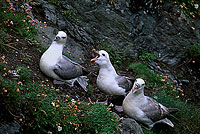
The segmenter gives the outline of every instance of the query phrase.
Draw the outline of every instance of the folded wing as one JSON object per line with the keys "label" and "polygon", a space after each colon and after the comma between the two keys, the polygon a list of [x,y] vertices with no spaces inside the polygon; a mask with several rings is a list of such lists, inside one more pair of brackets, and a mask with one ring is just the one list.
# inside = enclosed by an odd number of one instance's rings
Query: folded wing
{"label": "folded wing", "polygon": [[72,61],[68,58],[66,56],[62,56],[62,58],[56,63],[54,71],[58,76],[64,80],[67,80],[75,78],[80,76],[83,75],[83,67],[79,64]]}

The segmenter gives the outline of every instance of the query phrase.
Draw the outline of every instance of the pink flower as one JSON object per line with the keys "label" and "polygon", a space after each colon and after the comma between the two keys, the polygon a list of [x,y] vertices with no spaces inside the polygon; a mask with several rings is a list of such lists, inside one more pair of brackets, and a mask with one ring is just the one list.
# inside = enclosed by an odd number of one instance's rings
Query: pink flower
{"label": "pink flower", "polygon": [[25,6],[29,6],[29,4],[27,3],[25,3]]}
{"label": "pink flower", "polygon": [[13,21],[9,21],[11,22],[9,23],[13,25],[14,24]]}
{"label": "pink flower", "polygon": [[32,9],[31,5],[29,8],[30,9]]}
{"label": "pink flower", "polygon": [[178,91],[182,92],[184,91],[180,88],[177,88]]}
{"label": "pink flower", "polygon": [[13,3],[12,2],[8,2],[10,3],[8,4],[13,6]]}
{"label": "pink flower", "polygon": [[160,66],[157,66],[157,69],[160,69]]}
{"label": "pink flower", "polygon": [[21,8],[24,8],[24,5],[22,5]]}
{"label": "pink flower", "polygon": [[17,9],[13,8],[11,9],[14,11]]}
{"label": "pink flower", "polygon": [[25,12],[30,12],[30,9],[26,9]]}
{"label": "pink flower", "polygon": [[29,23],[34,23],[36,21],[34,20],[29,20]]}
{"label": "pink flower", "polygon": [[173,80],[174,83],[177,83],[177,80]]}

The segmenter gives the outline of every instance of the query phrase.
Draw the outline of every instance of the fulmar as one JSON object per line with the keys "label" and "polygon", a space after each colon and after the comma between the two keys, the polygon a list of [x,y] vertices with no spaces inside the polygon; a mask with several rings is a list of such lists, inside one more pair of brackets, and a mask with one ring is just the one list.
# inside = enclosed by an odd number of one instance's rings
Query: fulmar
{"label": "fulmar", "polygon": [[54,40],[50,46],[43,54],[41,57],[40,62],[40,68],[43,73],[49,77],[54,79],[57,80],[65,82],[69,85],[72,86],[74,86],[74,82],[77,81],[84,90],[87,91],[87,88],[88,82],[87,76],[83,76],[89,73],[88,72],[84,67],[77,63],[71,60],[67,57],[62,54],[63,53],[63,49],[66,43],[67,39],[67,34],[63,31],[59,31]]}
{"label": "fulmar", "polygon": [[139,78],[135,80],[132,90],[129,93],[125,98],[123,102],[123,109],[124,113],[125,113],[132,118],[148,127],[147,129],[152,129],[155,124],[158,123],[163,123],[168,125],[172,127],[174,127],[174,124],[168,119],[165,117],[167,116],[174,112],[178,111],[178,109],[176,108],[168,108],[159,103],[153,99],[149,97],[144,95],[144,89],[145,83],[143,79]]}
{"label": "fulmar", "polygon": [[[101,51],[95,53],[99,54],[94,58],[90,61],[92,61],[98,64],[100,68],[99,71],[99,73],[97,77],[96,84],[97,82],[97,87],[103,92],[109,95],[111,95],[114,97],[113,101],[116,97],[117,99],[120,98],[121,100],[121,104],[118,105],[121,105],[124,98],[127,94],[129,90],[131,90],[133,83],[131,78],[124,76],[118,75],[110,60],[109,55],[105,50],[99,50]],[[119,99],[118,101],[120,101]]]}

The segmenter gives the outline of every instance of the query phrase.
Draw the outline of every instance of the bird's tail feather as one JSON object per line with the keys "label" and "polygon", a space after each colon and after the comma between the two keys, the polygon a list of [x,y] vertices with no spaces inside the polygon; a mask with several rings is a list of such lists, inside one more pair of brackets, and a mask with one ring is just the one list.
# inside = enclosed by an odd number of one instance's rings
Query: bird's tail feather
{"label": "bird's tail feather", "polygon": [[156,124],[159,123],[163,123],[168,125],[172,127],[174,127],[174,125],[169,119],[165,118],[158,121],[154,123]]}
{"label": "bird's tail feather", "polygon": [[88,80],[87,76],[81,76],[77,78],[77,81],[82,88],[87,92],[88,91],[87,87],[89,78]]}
{"label": "bird's tail feather", "polygon": [[168,108],[168,110],[170,114],[173,113],[178,112],[180,110],[177,108]]}

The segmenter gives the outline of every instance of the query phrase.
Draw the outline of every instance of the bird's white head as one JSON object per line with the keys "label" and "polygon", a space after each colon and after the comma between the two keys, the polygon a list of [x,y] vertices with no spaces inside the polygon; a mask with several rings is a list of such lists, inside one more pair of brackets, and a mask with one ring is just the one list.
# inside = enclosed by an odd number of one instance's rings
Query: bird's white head
{"label": "bird's white head", "polygon": [[105,50],[101,50],[98,52],[96,53],[98,54],[95,58],[91,59],[91,61],[96,63],[100,65],[101,67],[101,65],[105,65],[109,63],[110,63],[109,55]]}
{"label": "bird's white head", "polygon": [[133,94],[138,94],[143,93],[145,84],[145,81],[143,79],[139,78],[137,78],[134,83],[132,90]]}
{"label": "bird's white head", "polygon": [[65,45],[66,43],[67,38],[67,34],[63,31],[59,31],[54,40],[56,42],[59,44],[61,44]]}

